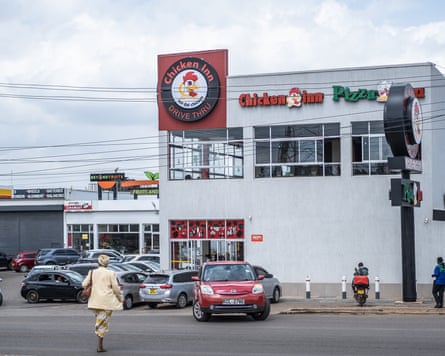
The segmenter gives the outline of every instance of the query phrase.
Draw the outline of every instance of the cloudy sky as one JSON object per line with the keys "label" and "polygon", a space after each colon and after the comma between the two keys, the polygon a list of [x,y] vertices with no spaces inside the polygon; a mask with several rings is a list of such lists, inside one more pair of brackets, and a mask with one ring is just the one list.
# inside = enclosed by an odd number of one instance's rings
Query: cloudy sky
{"label": "cloudy sky", "polygon": [[154,0],[0,0],[0,187],[29,188],[64,187],[87,188],[90,174],[118,170],[126,173],[129,178],[144,179],[144,171],[158,172],[157,107],[156,101],[157,55],[200,50],[229,49],[229,75],[234,75],[423,62],[433,62],[445,74],[445,2],[434,0],[398,0],[372,1],[316,0],[305,2],[282,0],[223,0],[219,1],[197,0],[189,1]]}

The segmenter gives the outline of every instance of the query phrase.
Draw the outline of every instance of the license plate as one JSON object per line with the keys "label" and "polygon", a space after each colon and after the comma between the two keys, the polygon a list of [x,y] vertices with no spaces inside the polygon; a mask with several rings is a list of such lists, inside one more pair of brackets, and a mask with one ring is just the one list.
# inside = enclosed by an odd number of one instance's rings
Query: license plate
{"label": "license plate", "polygon": [[224,299],[223,302],[224,305],[244,305],[245,303],[244,299]]}
{"label": "license plate", "polygon": [[358,294],[363,295],[361,294],[365,294],[365,291],[363,289],[359,289],[358,292]]}
{"label": "license plate", "polygon": [[149,293],[152,294],[156,294],[157,293],[157,289],[155,288],[150,288]]}

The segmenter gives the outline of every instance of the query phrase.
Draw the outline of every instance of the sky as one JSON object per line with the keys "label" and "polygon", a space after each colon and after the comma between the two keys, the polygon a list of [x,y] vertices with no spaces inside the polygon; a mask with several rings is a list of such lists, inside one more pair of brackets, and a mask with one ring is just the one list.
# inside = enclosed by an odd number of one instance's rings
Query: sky
{"label": "sky", "polygon": [[368,1],[316,0],[305,2],[282,0],[223,0],[219,1],[197,0],[189,1],[155,0],[0,0],[0,187],[11,187],[15,189],[52,188],[87,189],[91,173],[124,172],[129,179],[145,179],[144,171],[159,172],[157,95],[157,55],[228,48],[229,76],[409,63],[432,62],[445,74],[445,2],[434,0],[402,0]]}

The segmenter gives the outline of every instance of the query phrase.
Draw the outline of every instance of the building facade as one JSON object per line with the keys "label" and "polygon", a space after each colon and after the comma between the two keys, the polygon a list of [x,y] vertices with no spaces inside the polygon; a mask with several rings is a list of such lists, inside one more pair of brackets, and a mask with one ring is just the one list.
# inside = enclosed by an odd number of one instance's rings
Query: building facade
{"label": "building facade", "polygon": [[[400,208],[392,207],[389,197],[390,181],[401,174],[389,170],[387,159],[393,155],[384,134],[383,113],[390,86],[399,83],[410,83],[423,109],[423,135],[421,147],[422,172],[412,177],[421,184],[423,195],[421,206],[415,209],[415,259],[418,296],[430,296],[431,274],[437,256],[445,253],[445,226],[444,222],[445,170],[442,154],[445,150],[445,102],[445,81],[443,75],[430,63],[237,76],[228,76],[226,66],[207,77],[201,73],[215,62],[208,52],[159,56],[159,92],[171,91],[175,107],[159,95],[160,158],[161,234],[161,261],[179,261],[197,265],[208,259],[244,259],[267,268],[280,278],[288,295],[305,295],[305,281],[310,278],[314,296],[340,296],[343,276],[350,282],[354,268],[360,261],[369,267],[371,283],[376,278],[380,279],[382,296],[400,297],[402,287],[402,269]],[[205,106],[205,96],[218,74],[221,91],[216,108]],[[183,91],[188,83],[197,92],[196,96],[174,95],[175,91]],[[209,112],[203,117],[192,120],[203,107]],[[227,52],[223,50],[219,53],[227,61]],[[215,111],[218,105],[223,105],[225,110]]]}

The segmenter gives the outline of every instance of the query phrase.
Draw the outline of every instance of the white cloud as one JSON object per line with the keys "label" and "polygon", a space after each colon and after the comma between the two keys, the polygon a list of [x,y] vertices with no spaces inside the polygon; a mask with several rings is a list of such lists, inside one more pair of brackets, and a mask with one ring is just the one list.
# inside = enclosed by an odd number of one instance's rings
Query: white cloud
{"label": "white cloud", "polygon": [[[90,1],[86,0],[0,0],[0,69],[0,83],[26,83],[88,87],[133,88],[145,88],[142,93],[117,93],[6,88],[0,86],[0,94],[54,95],[142,98],[150,102],[130,103],[40,100],[0,98],[0,132],[8,132],[7,137],[2,139],[2,146],[49,145],[120,139],[147,136],[147,145],[157,145],[157,111],[155,90],[157,79],[157,56],[161,54],[223,48],[229,49],[229,75],[239,75],[256,73],[298,71],[343,67],[433,61],[441,67],[445,65],[445,25],[441,17],[445,4],[436,1],[394,0],[365,2],[332,0],[318,0],[303,4],[287,0],[276,2],[266,0],[248,1],[227,0],[218,2],[199,0],[189,2],[170,0],[131,0],[123,1],[101,0]],[[128,153],[128,169],[137,168],[133,173],[142,175],[144,166],[153,166],[153,162],[131,161],[137,153]],[[88,173],[71,180],[67,177],[55,179],[61,184],[86,186]],[[0,185],[4,183],[1,172],[24,170],[20,165],[1,164]],[[80,152],[75,145],[64,151],[73,153]],[[17,177],[15,181],[25,184],[31,180]],[[44,169],[46,164],[29,165]],[[2,155],[7,159],[17,154],[12,151],[11,156]],[[144,153],[151,155],[153,151],[145,149]],[[41,184],[49,177],[42,176]],[[95,148],[89,147],[92,155]],[[33,177],[32,182],[40,182]]]}

